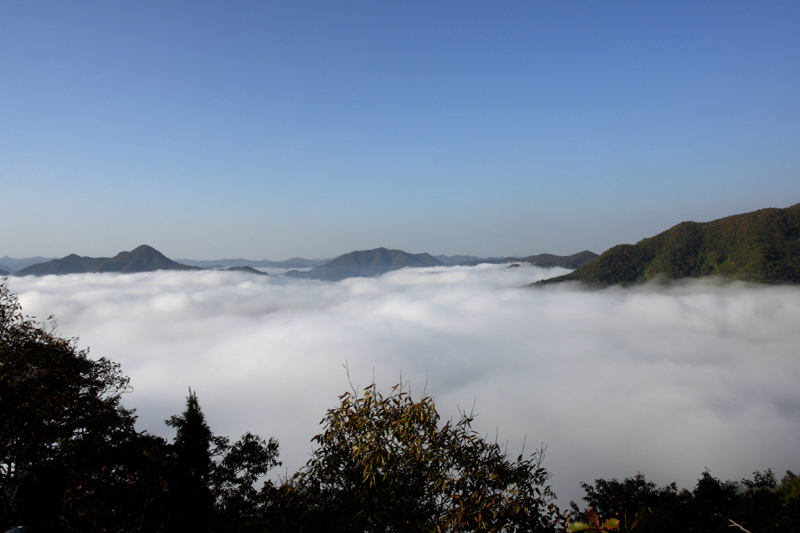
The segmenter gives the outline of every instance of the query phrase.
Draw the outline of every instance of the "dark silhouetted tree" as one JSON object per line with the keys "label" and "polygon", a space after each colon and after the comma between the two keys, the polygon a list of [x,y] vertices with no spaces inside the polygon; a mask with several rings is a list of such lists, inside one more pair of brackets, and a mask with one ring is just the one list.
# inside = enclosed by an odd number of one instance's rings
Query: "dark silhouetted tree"
{"label": "dark silhouetted tree", "polygon": [[87,350],[78,349],[76,340],[58,337],[54,318],[40,324],[22,313],[15,295],[10,292],[5,279],[0,285],[0,484],[5,484],[16,472],[47,460],[62,465],[69,479],[65,513],[74,527],[83,530],[124,530],[123,525],[140,512],[141,502],[130,487],[139,474],[129,455],[140,439],[134,429],[135,416],[121,405],[120,396],[128,390],[128,378],[121,373],[119,365],[104,358],[90,360]]}
{"label": "dark silhouetted tree", "polygon": [[169,529],[176,532],[181,531],[204,532],[209,531],[209,522],[213,505],[213,500],[211,484],[213,464],[212,458],[216,451],[214,447],[225,444],[214,436],[206,421],[198,402],[196,394],[190,388],[186,403],[186,407],[182,414],[173,416],[165,423],[177,430],[172,446],[173,457],[169,491],[171,506]]}

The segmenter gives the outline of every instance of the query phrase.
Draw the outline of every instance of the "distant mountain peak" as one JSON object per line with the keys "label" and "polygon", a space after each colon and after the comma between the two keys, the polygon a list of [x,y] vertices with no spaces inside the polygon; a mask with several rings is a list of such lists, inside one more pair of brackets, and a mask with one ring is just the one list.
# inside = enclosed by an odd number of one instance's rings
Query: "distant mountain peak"
{"label": "distant mountain peak", "polygon": [[338,281],[352,277],[374,277],[392,271],[408,267],[415,268],[422,267],[443,266],[446,265],[429,254],[412,254],[399,250],[391,250],[384,247],[368,250],[354,251],[336,258],[307,272],[294,271],[286,272],[287,276],[333,281]]}
{"label": "distant mountain peak", "polygon": [[199,268],[180,264],[171,260],[149,245],[141,245],[130,251],[121,252],[111,258],[100,258],[84,257],[73,254],[57,259],[29,266],[18,271],[16,276],[60,274],[103,272],[134,273],[161,270],[199,270]]}

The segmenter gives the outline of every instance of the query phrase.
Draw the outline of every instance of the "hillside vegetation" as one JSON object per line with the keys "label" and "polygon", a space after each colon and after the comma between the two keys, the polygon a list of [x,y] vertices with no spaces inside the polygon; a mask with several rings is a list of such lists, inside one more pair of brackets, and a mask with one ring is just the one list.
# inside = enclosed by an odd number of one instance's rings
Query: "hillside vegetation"
{"label": "hillside vegetation", "polygon": [[772,208],[731,216],[705,223],[683,222],[655,236],[643,240],[634,245],[625,244],[612,247],[595,260],[569,274],[541,281],[535,285],[572,281],[580,281],[593,286],[628,285],[640,283],[657,278],[671,280],[709,276],[720,276],[724,278],[771,284],[800,282],[800,203],[784,209]]}

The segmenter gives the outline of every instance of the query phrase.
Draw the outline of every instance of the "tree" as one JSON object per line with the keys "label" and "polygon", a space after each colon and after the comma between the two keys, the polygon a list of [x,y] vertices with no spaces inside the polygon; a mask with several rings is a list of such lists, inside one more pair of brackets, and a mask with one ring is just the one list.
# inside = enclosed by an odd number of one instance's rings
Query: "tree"
{"label": "tree", "polygon": [[172,454],[174,458],[170,480],[170,531],[209,532],[209,521],[213,504],[211,481],[213,465],[212,456],[218,453],[218,449],[226,444],[225,440],[214,436],[201,410],[195,393],[190,388],[186,403],[186,408],[180,416],[176,415],[164,422],[177,430],[172,446]]}
{"label": "tree", "polygon": [[231,446],[227,446],[224,455],[216,465],[213,476],[213,491],[215,499],[215,509],[212,529],[216,532],[231,532],[264,531],[263,526],[265,522],[264,513],[266,504],[265,495],[272,492],[273,484],[269,481],[264,482],[261,491],[256,490],[255,486],[270,469],[281,464],[278,460],[278,442],[272,438],[268,441],[248,432],[238,441]]}
{"label": "tree", "polygon": [[459,419],[441,424],[432,398],[424,397],[415,402],[401,385],[396,385],[388,396],[382,396],[373,382],[360,397],[356,392],[342,395],[340,407],[329,410],[323,422],[325,431],[312,440],[318,445],[309,463],[283,488],[290,514],[294,512],[288,530],[449,532],[466,531],[549,531],[554,529],[560,517],[551,489],[544,484],[550,476],[542,466],[543,452],[538,451],[525,460],[521,454],[514,462],[497,443],[485,440],[470,427],[474,417],[463,413]]}
{"label": "tree", "polygon": [[178,430],[170,448],[171,472],[168,476],[169,495],[168,530],[200,532],[245,531],[249,528],[258,527],[261,521],[261,509],[262,501],[254,485],[272,468],[278,465],[278,443],[275,439],[266,440],[249,432],[231,446],[228,438],[214,435],[206,421],[195,392],[190,389],[184,412],[179,416],[173,416],[165,422]]}
{"label": "tree", "polygon": [[[679,530],[686,525],[682,521],[688,493],[679,493],[675,483],[659,488],[655,483],[646,480],[640,472],[633,477],[620,481],[615,478],[610,480],[596,479],[594,486],[584,483],[580,483],[586,494],[583,499],[596,514],[605,518],[615,518],[619,520],[619,531],[623,533],[633,530],[639,531],[668,532]],[[576,519],[589,522],[590,511],[581,512],[575,503],[571,501],[571,508]]]}
{"label": "tree", "polygon": [[88,531],[104,529],[124,530],[121,525],[137,512],[138,499],[130,492],[130,483],[138,474],[128,459],[130,451],[136,448],[139,436],[134,429],[135,416],[121,405],[120,396],[129,389],[128,378],[121,373],[120,366],[104,358],[90,360],[87,350],[78,349],[76,339],[66,339],[56,335],[56,321],[51,317],[41,324],[23,314],[15,295],[8,290],[7,279],[0,282],[0,483],[5,485],[14,474],[36,464],[48,461],[63,465],[71,483],[66,498],[66,513],[75,527]]}

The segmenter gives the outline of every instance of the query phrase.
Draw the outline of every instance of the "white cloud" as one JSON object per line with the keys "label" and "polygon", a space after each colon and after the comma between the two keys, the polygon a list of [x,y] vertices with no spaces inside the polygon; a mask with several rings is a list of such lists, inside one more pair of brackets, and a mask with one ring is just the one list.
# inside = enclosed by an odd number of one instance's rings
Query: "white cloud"
{"label": "white cloud", "polygon": [[579,481],[634,475],[637,470],[661,485],[673,481],[690,488],[707,466],[716,477],[737,479],[766,468],[798,470],[795,444],[800,438],[800,357],[800,288],[692,282],[676,286],[586,291],[570,286],[528,290],[524,284],[558,273],[526,266],[516,269],[487,265],[397,271],[380,277],[329,283],[226,272],[163,272],[140,274],[10,278],[26,314],[57,317],[62,335],[78,335],[93,355],[119,361],[135,389],[124,402],[138,411],[140,429],[171,437],[163,420],[182,411],[189,385],[196,391],[214,433],[236,437],[249,430],[280,440],[282,460],[291,474],[306,461],[320,420],[349,386],[343,364],[348,363],[353,384],[364,387],[374,378],[385,391],[403,377],[419,395],[425,386],[445,419],[475,405],[477,429],[507,442],[515,455],[526,437],[528,450],[542,442],[548,445],[546,464],[562,502],[582,497]]}

